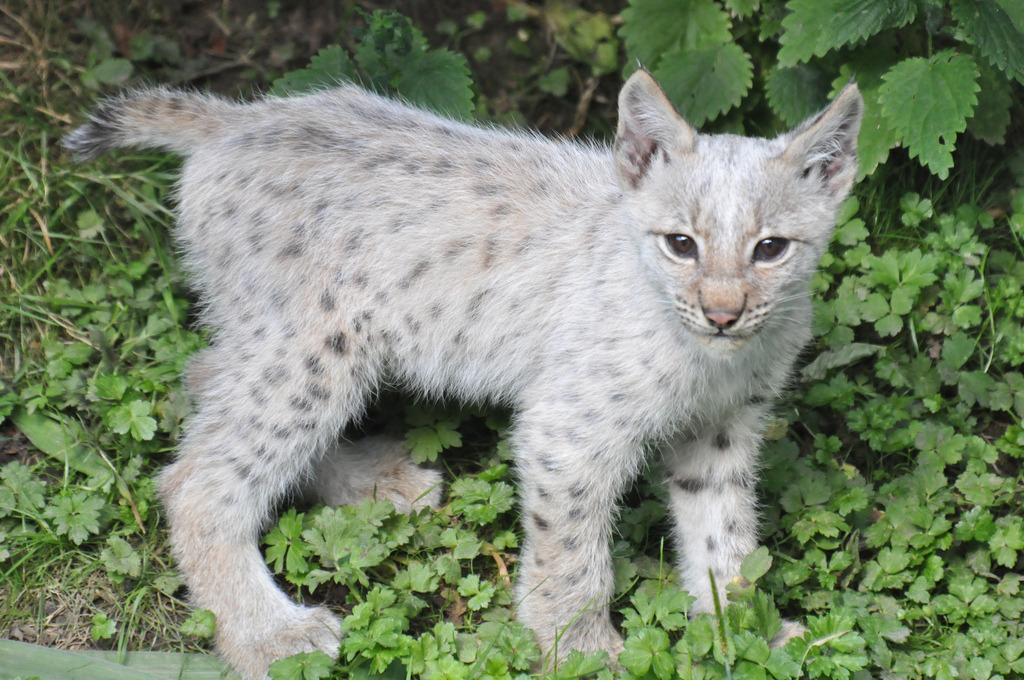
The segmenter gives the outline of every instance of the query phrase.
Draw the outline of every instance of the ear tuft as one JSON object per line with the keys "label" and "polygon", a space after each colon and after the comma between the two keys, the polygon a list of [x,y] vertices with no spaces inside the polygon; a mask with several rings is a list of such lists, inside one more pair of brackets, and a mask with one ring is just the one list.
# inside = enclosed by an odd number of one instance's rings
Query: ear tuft
{"label": "ear tuft", "polygon": [[687,153],[692,150],[696,134],[675,109],[661,88],[648,71],[640,67],[627,81],[620,92],[618,103],[619,118],[614,149],[615,157],[621,180],[630,188],[636,188],[648,173],[655,158],[660,154],[667,160],[674,155]]}
{"label": "ear tuft", "polygon": [[863,100],[856,85],[851,82],[828,107],[803,123],[787,135],[787,145],[784,157],[798,167],[799,171],[804,178],[816,173],[821,178],[827,191],[839,201],[849,192],[856,174],[857,164],[857,140],[864,109]]}

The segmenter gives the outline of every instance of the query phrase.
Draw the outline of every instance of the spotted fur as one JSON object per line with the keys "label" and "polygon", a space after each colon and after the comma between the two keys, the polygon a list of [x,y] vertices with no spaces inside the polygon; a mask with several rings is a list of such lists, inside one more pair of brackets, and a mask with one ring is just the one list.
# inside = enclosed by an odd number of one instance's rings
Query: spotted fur
{"label": "spotted fur", "polygon": [[[300,607],[278,590],[256,546],[277,499],[312,475],[312,492],[333,502],[351,502],[378,489],[406,509],[439,502],[438,477],[400,458],[385,442],[350,449],[333,443],[383,379],[420,394],[504,403],[515,410],[512,440],[520,482],[524,537],[517,575],[518,614],[546,650],[622,650],[606,606],[614,591],[609,547],[618,496],[641,469],[649,444],[661,444],[683,580],[703,612],[713,606],[709,570],[723,589],[756,543],[755,469],[762,422],[810,333],[809,281],[830,237],[836,209],[854,180],[861,99],[854,85],[799,129],[771,140],[699,134],[680,117],[648,73],[639,70],[620,92],[618,133],[612,147],[546,139],[534,134],[465,125],[347,86],[298,97],[242,103],[166,89],[137,89],[102,104],[88,123],[65,138],[66,146],[84,159],[123,145],[158,146],[183,154],[175,235],[198,292],[212,344],[195,359],[188,380],[196,406],[176,459],[159,481],[177,561],[196,605],[216,612],[218,649],[245,678],[263,678],[272,660],[300,651],[338,652],[339,621],[325,608]],[[783,256],[767,261],[754,257],[759,243],[768,238],[789,239]]]}

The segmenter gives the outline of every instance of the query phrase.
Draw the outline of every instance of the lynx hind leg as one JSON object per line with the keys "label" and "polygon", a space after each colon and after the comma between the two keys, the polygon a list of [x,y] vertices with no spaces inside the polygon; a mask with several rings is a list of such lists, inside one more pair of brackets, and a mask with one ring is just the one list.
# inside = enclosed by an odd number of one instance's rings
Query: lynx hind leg
{"label": "lynx hind leg", "polygon": [[270,334],[263,342],[242,345],[219,343],[198,354],[186,374],[186,388],[195,403],[195,412],[188,425],[177,458],[160,476],[159,489],[170,531],[173,553],[194,605],[216,614],[216,643],[219,652],[244,679],[265,679],[271,662],[299,652],[321,651],[337,657],[341,631],[341,619],[323,607],[311,608],[296,604],[277,587],[258,548],[258,538],[279,500],[308,474],[325,443],[333,441],[341,427],[361,412],[372,374],[363,362],[370,362],[349,343],[343,353],[328,345],[329,352],[316,343],[298,344],[294,338]]}
{"label": "lynx hind leg", "polygon": [[367,497],[390,500],[398,512],[407,513],[428,507],[436,509],[440,506],[442,494],[442,479],[439,471],[417,465],[411,460],[400,439],[381,434],[353,442],[336,441],[315,464],[312,478],[305,490],[307,500],[333,506],[357,504]]}

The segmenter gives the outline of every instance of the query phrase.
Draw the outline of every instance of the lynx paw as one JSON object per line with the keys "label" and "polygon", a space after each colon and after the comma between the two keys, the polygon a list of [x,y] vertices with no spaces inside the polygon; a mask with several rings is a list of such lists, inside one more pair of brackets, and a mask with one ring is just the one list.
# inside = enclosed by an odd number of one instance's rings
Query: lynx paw
{"label": "lynx paw", "polygon": [[573,624],[553,642],[537,638],[544,652],[538,671],[542,670],[547,671],[554,670],[574,649],[584,653],[603,651],[609,654],[609,667],[618,668],[617,658],[624,648],[622,636],[611,626],[610,621],[597,626],[581,627]]}
{"label": "lynx paw", "polygon": [[325,608],[294,607],[286,616],[277,617],[258,626],[250,625],[246,631],[244,624],[217,630],[217,646],[220,653],[244,680],[266,680],[270,666],[274,661],[303,652],[321,651],[334,658],[338,656],[341,637],[341,620]]}
{"label": "lynx paw", "polygon": [[797,637],[801,637],[807,632],[807,628],[798,622],[784,619],[782,622],[782,629],[774,636],[770,642],[770,647],[774,649],[784,647],[789,640]]}
{"label": "lynx paw", "polygon": [[413,464],[400,440],[384,436],[375,436],[352,443],[338,442],[332,446],[318,463],[309,490],[312,500],[333,506],[356,504],[368,497],[391,500],[398,512],[406,513],[427,507],[436,508],[440,506],[442,487],[439,471]]}

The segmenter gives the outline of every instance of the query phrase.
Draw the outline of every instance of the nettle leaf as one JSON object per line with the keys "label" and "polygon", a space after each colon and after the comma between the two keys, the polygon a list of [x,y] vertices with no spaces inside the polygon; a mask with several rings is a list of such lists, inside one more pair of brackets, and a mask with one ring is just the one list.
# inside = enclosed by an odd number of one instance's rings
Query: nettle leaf
{"label": "nettle leaf", "polygon": [[979,66],[979,83],[978,102],[972,117],[968,120],[967,129],[973,135],[989,144],[995,145],[1004,143],[1006,131],[1010,123],[1010,109],[1013,103],[1012,86],[1010,82],[999,76],[992,67],[982,62]]}
{"label": "nettle leaf", "polygon": [[724,0],[725,7],[735,16],[741,18],[745,18],[752,15],[756,9],[761,5],[760,0]]}
{"label": "nettle leaf", "polygon": [[950,6],[952,15],[962,30],[968,42],[977,46],[980,53],[1010,77],[1024,84],[1024,34],[1013,22],[1005,10],[995,0],[951,0]]}
{"label": "nettle leaf", "polygon": [[883,30],[902,26],[912,21],[916,15],[916,3],[912,0],[793,0],[786,5],[790,12],[782,21],[783,33],[780,40],[782,46],[778,54],[779,65],[789,66],[806,61],[813,56],[823,56],[831,50],[872,36]]}
{"label": "nettle leaf", "polygon": [[306,68],[290,72],[274,80],[269,94],[276,96],[283,96],[314,91],[334,87],[346,81],[354,81],[358,79],[354,65],[345,50],[339,44],[322,48],[311,60]]}
{"label": "nettle leaf", "polygon": [[946,179],[953,164],[952,152],[957,134],[965,130],[967,118],[971,116],[977,103],[978,69],[972,57],[945,50],[928,59],[922,58],[907,59],[894,66],[883,78],[884,83],[878,93],[884,115],[890,122],[911,156],[919,158],[920,162],[941,179]]}
{"label": "nettle leaf", "polygon": [[811,65],[801,64],[791,67],[775,67],[769,73],[766,80],[766,94],[771,107],[788,126],[795,126],[815,113],[826,103],[830,87],[829,78],[825,72]]}
{"label": "nettle leaf", "polygon": [[629,7],[622,11],[623,25],[619,33],[624,39],[631,62],[638,59],[645,67],[654,68],[663,55],[678,48],[695,48],[700,46],[726,43],[731,40],[729,17],[714,0],[631,0]]}
{"label": "nettle leaf", "polygon": [[751,86],[753,73],[750,56],[736,43],[728,43],[701,48],[673,51],[665,56],[654,73],[670,98],[690,124],[699,126],[738,105]]}
{"label": "nettle leaf", "polygon": [[464,56],[444,49],[437,49],[410,58],[400,69],[395,85],[397,92],[412,103],[424,106],[439,113],[465,119],[471,117],[474,109],[471,74]]}

